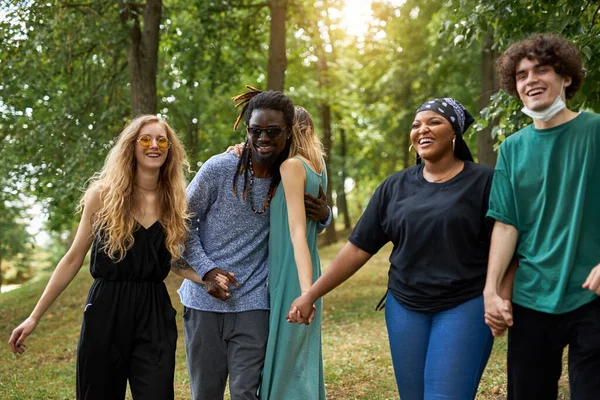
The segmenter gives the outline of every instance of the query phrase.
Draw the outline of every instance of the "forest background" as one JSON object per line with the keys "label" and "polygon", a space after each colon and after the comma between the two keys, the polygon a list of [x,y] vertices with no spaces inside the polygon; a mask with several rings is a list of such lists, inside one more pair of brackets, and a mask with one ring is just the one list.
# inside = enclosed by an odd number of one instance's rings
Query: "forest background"
{"label": "forest background", "polygon": [[570,102],[570,109],[600,111],[600,3],[596,0],[338,0],[149,0],[145,1],[85,0],[59,1],[1,0],[0,11],[0,284],[20,283],[53,266],[70,242],[78,220],[73,211],[88,178],[99,169],[117,134],[131,117],[143,113],[159,114],[168,120],[183,139],[193,166],[188,178],[211,156],[244,139],[243,129],[231,130],[237,114],[230,97],[243,91],[246,84],[265,89],[281,90],[312,113],[325,148],[330,181],[327,196],[337,219],[325,233],[324,243],[336,243],[339,230],[349,230],[362,213],[374,188],[392,173],[415,162],[409,152],[409,128],[416,109],[428,98],[452,96],[479,118],[466,137],[479,162],[494,166],[499,142],[529,122],[519,111],[519,101],[498,90],[493,61],[510,43],[536,32],[558,32],[578,44],[588,72],[582,91]]}
{"label": "forest background", "polygon": [[[498,90],[494,66],[495,58],[513,42],[540,31],[563,34],[579,46],[588,72],[582,90],[569,102],[570,109],[600,112],[600,3],[596,0],[145,0],[0,0],[0,288],[22,287],[0,296],[0,338],[8,339],[11,330],[30,312],[56,263],[71,242],[79,218],[73,211],[88,178],[100,168],[116,136],[132,116],[142,113],[161,114],[182,137],[193,165],[188,180],[209,157],[244,139],[243,129],[231,130],[237,114],[230,99],[248,84],[259,88],[281,90],[312,113],[326,150],[329,179],[328,200],[336,215],[335,221],[320,239],[323,265],[329,264],[364,209],[374,189],[391,173],[413,165],[408,134],[415,110],[428,98],[451,96],[463,103],[478,119],[466,138],[479,163],[494,166],[499,143],[528,123],[517,100]],[[390,246],[385,247],[356,277],[325,298],[323,340],[328,399],[397,399],[382,314],[373,312],[373,306],[384,291]],[[81,304],[89,287],[90,275],[82,272],[50,311],[30,342],[31,351],[19,358],[12,355],[5,344],[0,349],[0,397],[14,399],[73,398],[76,339],[80,326]],[[505,339],[499,339],[480,384],[478,399],[501,399],[505,393]],[[176,379],[177,399],[190,397],[182,340],[178,342]],[[166,282],[175,305],[179,280],[170,276]],[[562,377],[560,399],[568,399],[568,381]]]}

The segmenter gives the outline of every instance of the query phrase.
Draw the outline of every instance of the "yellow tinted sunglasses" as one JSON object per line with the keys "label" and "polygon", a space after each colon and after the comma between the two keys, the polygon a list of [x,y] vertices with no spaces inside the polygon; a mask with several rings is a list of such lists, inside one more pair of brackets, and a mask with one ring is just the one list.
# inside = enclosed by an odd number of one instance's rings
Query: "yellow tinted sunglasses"
{"label": "yellow tinted sunglasses", "polygon": [[[143,135],[137,139],[137,143],[139,143],[142,147],[146,148],[150,148],[152,145],[154,139],[149,135]],[[156,141],[158,147],[162,150],[168,150],[171,146],[171,142],[165,137],[159,137]]]}

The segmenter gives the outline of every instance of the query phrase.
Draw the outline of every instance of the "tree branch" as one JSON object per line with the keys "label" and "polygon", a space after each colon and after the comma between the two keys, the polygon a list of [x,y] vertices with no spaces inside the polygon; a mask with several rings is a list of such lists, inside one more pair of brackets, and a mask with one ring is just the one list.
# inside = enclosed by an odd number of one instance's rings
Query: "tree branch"
{"label": "tree branch", "polygon": [[[128,30],[133,46],[138,47],[141,35],[139,17],[139,11],[137,8],[136,3],[126,2],[119,0],[119,11],[121,23],[127,32]],[[132,25],[129,24],[129,21],[133,21]]]}
{"label": "tree branch", "polygon": [[592,29],[594,25],[599,12],[600,12],[600,5],[599,5],[596,10],[592,18],[590,26],[589,30],[590,29]]}
{"label": "tree branch", "polygon": [[72,3],[62,2],[62,6],[64,7],[75,8],[85,7],[89,7],[91,8],[93,4],[91,3]]}

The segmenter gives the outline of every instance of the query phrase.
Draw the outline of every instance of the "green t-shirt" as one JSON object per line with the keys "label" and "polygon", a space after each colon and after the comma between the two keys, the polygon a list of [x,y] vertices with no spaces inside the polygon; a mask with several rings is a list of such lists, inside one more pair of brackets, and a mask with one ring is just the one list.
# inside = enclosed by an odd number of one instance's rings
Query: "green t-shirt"
{"label": "green t-shirt", "polygon": [[575,309],[595,299],[597,294],[581,287],[589,273],[600,261],[600,114],[582,113],[571,121],[550,129],[538,130],[531,124],[505,140],[501,146],[492,186],[487,216],[501,222],[516,227],[519,234],[516,252],[520,265],[515,276],[513,302],[522,306],[546,313],[561,314]]}

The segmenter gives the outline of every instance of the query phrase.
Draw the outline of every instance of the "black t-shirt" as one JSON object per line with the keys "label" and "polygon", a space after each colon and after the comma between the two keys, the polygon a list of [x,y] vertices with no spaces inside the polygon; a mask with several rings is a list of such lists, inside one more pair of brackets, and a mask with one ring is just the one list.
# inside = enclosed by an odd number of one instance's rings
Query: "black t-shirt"
{"label": "black t-shirt", "polygon": [[424,312],[436,312],[451,308],[482,294],[485,281],[491,232],[493,222],[486,218],[489,194],[493,175],[493,168],[465,161],[464,169],[451,180],[441,183],[430,183],[423,178],[423,165],[419,165],[397,172],[389,177],[377,188],[366,209],[352,232],[349,241],[366,252],[374,254],[390,240],[394,245],[391,255],[388,288],[396,300],[407,308]]}

